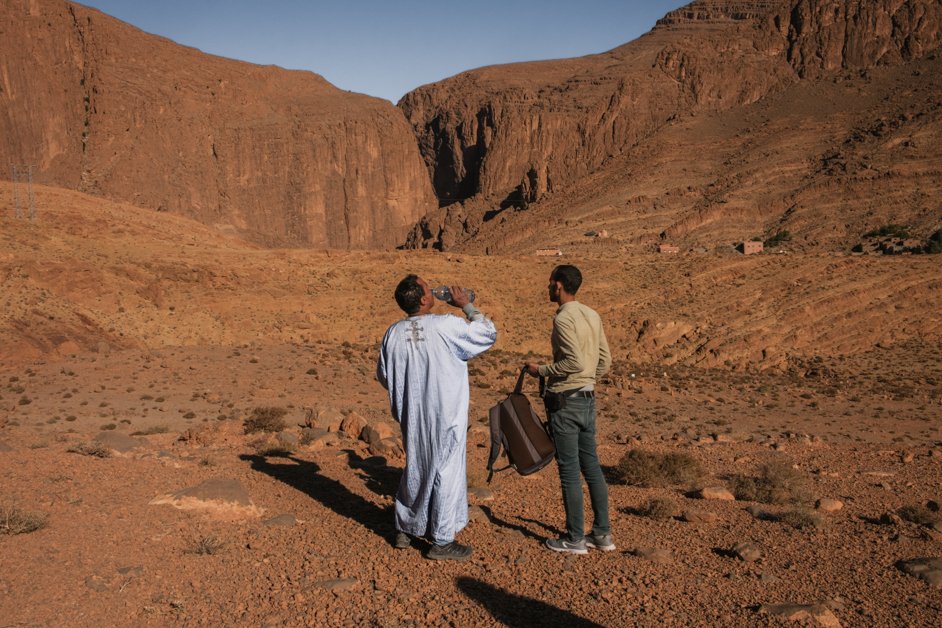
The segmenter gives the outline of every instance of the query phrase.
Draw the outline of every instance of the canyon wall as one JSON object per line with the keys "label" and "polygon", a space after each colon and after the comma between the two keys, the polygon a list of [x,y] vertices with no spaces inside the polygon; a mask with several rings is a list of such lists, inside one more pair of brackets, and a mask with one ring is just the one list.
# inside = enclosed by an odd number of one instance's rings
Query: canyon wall
{"label": "canyon wall", "polygon": [[306,246],[336,248],[384,248],[400,244],[410,226],[436,203],[410,128],[400,112],[387,101],[339,90],[316,74],[248,64],[205,54],[148,34],[94,10],[60,0],[27,0],[0,3],[0,157],[3,178],[12,178],[7,164],[33,164],[35,181],[129,202],[141,207],[178,213],[268,246]]}
{"label": "canyon wall", "polygon": [[440,209],[425,217],[410,236],[409,246],[446,248],[472,235],[480,225],[510,207],[521,209],[589,176],[678,118],[703,112],[724,110],[757,102],[803,80],[814,80],[835,72],[916,60],[939,47],[942,22],[942,2],[929,0],[840,1],[836,0],[744,1],[701,0],[670,13],[647,35],[606,53],[576,59],[495,66],[473,70],[411,92],[398,104],[415,129],[423,157],[439,197]]}

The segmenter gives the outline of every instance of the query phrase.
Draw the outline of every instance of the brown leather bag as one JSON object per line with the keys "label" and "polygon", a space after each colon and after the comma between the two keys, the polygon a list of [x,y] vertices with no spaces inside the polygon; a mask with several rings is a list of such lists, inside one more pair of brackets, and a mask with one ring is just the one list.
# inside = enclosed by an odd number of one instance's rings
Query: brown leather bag
{"label": "brown leather bag", "polygon": [[494,406],[489,411],[491,441],[491,450],[487,467],[489,473],[487,481],[490,482],[494,473],[494,464],[503,449],[509,459],[509,467],[513,467],[520,475],[527,475],[537,472],[548,464],[555,456],[555,448],[548,427],[534,411],[527,396],[521,392],[525,371],[525,366],[521,371],[514,389],[505,399]]}

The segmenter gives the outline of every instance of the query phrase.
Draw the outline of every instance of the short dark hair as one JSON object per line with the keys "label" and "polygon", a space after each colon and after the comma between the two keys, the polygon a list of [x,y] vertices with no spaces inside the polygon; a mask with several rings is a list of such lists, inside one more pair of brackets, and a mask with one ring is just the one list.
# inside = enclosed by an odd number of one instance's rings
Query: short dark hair
{"label": "short dark hair", "polygon": [[559,265],[552,271],[551,276],[552,281],[557,281],[562,284],[563,289],[570,295],[575,295],[582,284],[582,275],[578,268],[572,265]]}
{"label": "short dark hair", "polygon": [[421,306],[421,300],[424,295],[424,288],[418,283],[419,277],[414,274],[409,274],[398,283],[395,292],[395,299],[400,308],[407,314],[411,315],[417,312]]}

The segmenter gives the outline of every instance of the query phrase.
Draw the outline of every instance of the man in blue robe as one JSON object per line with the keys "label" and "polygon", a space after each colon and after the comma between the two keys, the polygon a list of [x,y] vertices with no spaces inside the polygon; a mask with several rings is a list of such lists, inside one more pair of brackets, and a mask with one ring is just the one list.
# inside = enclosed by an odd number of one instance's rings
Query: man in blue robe
{"label": "man in blue robe", "polygon": [[464,290],[456,286],[451,287],[451,305],[462,309],[468,320],[452,315],[433,314],[434,298],[427,283],[417,275],[408,275],[396,286],[395,299],[407,317],[391,325],[384,335],[375,378],[388,390],[392,417],[401,425],[406,463],[395,501],[397,535],[395,544],[398,549],[411,546],[411,537],[425,537],[432,543],[427,558],[442,560],[467,560],[473,548],[455,542],[455,536],[468,522],[466,463],[469,393],[467,361],[491,347],[496,339],[496,328],[469,300]]}

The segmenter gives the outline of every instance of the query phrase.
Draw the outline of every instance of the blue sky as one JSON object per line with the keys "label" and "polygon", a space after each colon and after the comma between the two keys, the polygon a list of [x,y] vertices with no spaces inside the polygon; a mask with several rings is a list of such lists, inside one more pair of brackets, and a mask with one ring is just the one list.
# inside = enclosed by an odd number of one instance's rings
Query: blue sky
{"label": "blue sky", "polygon": [[479,0],[475,2],[444,0],[197,0],[89,0],[81,2],[142,29],[213,54],[256,63],[316,72],[341,89],[378,96],[395,102],[413,88],[474,68],[501,63],[581,56],[610,50],[647,32],[664,13],[688,3],[680,0]]}

